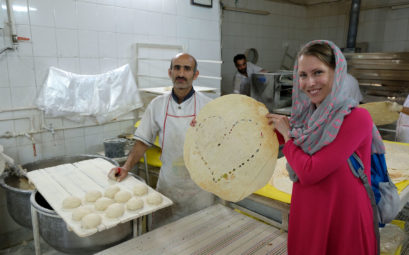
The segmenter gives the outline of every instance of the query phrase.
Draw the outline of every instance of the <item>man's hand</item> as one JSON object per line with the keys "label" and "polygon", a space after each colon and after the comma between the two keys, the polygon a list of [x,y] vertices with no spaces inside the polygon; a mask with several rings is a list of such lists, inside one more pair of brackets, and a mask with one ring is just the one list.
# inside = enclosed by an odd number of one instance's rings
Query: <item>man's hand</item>
{"label": "man's hand", "polygon": [[128,174],[128,170],[122,167],[114,167],[116,168],[112,168],[108,174],[108,177],[111,179],[115,180],[119,182],[123,180]]}
{"label": "man's hand", "polygon": [[195,126],[197,122],[195,118],[190,122],[190,126],[195,127]]}
{"label": "man's hand", "polygon": [[288,117],[284,115],[274,114],[269,113],[266,116],[268,120],[269,125],[274,124],[274,125],[273,129],[278,131],[283,137],[286,143],[289,139],[289,134],[290,126]]}

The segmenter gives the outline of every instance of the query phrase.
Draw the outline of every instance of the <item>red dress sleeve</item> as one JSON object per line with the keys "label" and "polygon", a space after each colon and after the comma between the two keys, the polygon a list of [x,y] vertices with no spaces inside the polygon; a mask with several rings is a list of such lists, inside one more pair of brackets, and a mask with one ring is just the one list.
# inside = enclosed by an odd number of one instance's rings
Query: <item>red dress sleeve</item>
{"label": "red dress sleeve", "polygon": [[285,142],[284,138],[281,134],[281,133],[276,130],[274,132],[276,133],[278,141],[280,145],[285,144]]}
{"label": "red dress sleeve", "polygon": [[323,147],[313,155],[310,155],[306,153],[298,146],[294,144],[292,140],[287,141],[283,149],[283,152],[288,162],[297,175],[301,184],[310,185],[317,183],[341,167],[347,160],[363,143],[367,142],[371,143],[372,137],[372,130],[373,122],[368,112],[364,109],[360,108],[355,108],[350,114],[345,117],[337,137],[328,145]]}

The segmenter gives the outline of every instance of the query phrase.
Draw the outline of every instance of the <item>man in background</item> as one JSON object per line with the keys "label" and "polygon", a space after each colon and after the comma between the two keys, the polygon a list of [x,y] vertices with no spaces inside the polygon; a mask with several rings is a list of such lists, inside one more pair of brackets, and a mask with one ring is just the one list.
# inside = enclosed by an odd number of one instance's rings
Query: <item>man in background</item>
{"label": "man in background", "polygon": [[237,69],[237,71],[233,79],[233,93],[237,94],[241,94],[245,95],[250,96],[250,87],[252,83],[251,78],[252,80],[252,74],[260,72],[267,72],[264,69],[250,62],[247,62],[246,58],[244,54],[237,54],[234,58],[234,63]]}

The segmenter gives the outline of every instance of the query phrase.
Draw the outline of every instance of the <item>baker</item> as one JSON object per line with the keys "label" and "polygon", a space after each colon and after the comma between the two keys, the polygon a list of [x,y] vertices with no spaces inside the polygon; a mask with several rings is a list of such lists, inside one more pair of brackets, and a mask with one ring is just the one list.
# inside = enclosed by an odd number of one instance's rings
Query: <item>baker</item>
{"label": "baker", "polygon": [[114,173],[118,175],[118,180],[121,181],[126,177],[128,173],[144,154],[147,149],[154,144],[156,136],[159,135],[159,140],[162,150],[161,160],[162,164],[157,185],[157,190],[169,198],[175,203],[171,206],[154,213],[152,223],[153,228],[160,226],[207,207],[214,203],[214,195],[199,188],[191,179],[183,161],[183,148],[186,131],[190,124],[194,124],[196,116],[202,107],[211,100],[203,94],[194,90],[192,83],[198,77],[197,62],[194,57],[186,53],[179,53],[171,61],[170,67],[168,70],[168,74],[173,84],[172,92],[157,97],[149,104],[139,125],[135,133],[136,142],[124,165],[119,168],[115,168],[111,169],[110,174]]}
{"label": "baker", "polygon": [[247,62],[247,60],[244,54],[237,54],[234,58],[233,60],[236,68],[237,68],[237,72],[235,74],[233,78],[233,93],[237,94],[241,94],[245,95],[250,96],[250,87],[252,83],[251,78],[252,80],[252,74],[260,72],[267,72],[264,69],[250,62]]}
{"label": "baker", "polygon": [[399,118],[397,122],[396,133],[396,141],[400,142],[409,143],[409,95],[408,95],[404,103],[403,107],[398,107],[397,111],[401,112]]}

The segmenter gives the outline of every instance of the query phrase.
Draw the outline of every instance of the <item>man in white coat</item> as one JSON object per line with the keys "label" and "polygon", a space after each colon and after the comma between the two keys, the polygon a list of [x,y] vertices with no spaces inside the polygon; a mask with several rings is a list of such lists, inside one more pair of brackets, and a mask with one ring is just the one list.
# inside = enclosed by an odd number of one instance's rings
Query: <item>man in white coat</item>
{"label": "man in white coat", "polygon": [[[409,143],[409,114],[406,109],[406,111],[402,111],[402,109],[399,110],[403,112],[400,113],[400,116],[397,122],[396,133],[396,141],[400,142]],[[409,95],[408,95],[405,101],[403,106],[405,107],[409,107]]]}
{"label": "man in white coat", "polygon": [[191,124],[195,122],[195,117],[203,106],[211,100],[203,94],[195,91],[192,85],[193,81],[198,77],[197,63],[194,57],[185,53],[181,53],[172,58],[168,74],[173,83],[173,88],[171,92],[157,97],[149,104],[139,125],[135,132],[136,142],[125,164],[120,168],[113,168],[111,171],[119,174],[119,180],[125,179],[126,175],[140,159],[148,148],[153,145],[156,137],[158,135],[162,150],[161,160],[162,164],[157,185],[157,190],[161,193],[170,198],[175,204],[170,207],[166,208],[154,213],[152,221],[153,228],[160,226],[175,220],[207,207],[214,203],[214,195],[201,189],[192,181],[183,161],[183,148],[186,130]]}
{"label": "man in white coat", "polygon": [[244,54],[237,54],[234,58],[234,63],[237,69],[237,71],[233,78],[233,93],[237,94],[241,94],[245,95],[250,96],[250,88],[252,83],[251,78],[252,80],[252,74],[260,72],[266,72],[264,69],[250,62],[247,62],[246,58]]}

